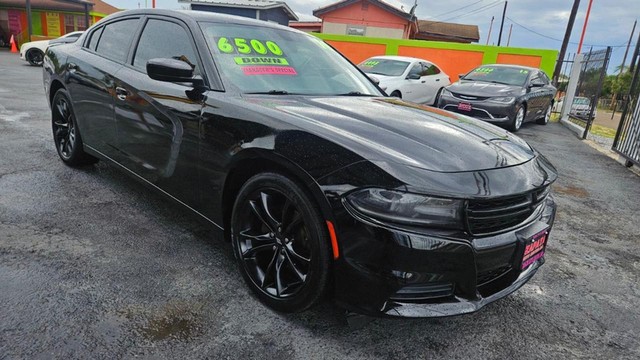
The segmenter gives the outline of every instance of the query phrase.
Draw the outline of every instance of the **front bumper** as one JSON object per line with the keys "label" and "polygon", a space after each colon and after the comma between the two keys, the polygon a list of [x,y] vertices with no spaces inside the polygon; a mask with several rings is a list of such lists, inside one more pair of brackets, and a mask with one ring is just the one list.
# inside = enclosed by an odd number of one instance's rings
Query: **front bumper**
{"label": "front bumper", "polygon": [[[469,116],[492,123],[499,124],[508,124],[516,117],[516,110],[515,103],[502,103],[492,102],[485,100],[472,100],[460,99],[452,95],[442,94],[439,98],[437,106],[442,109],[453,112]],[[471,111],[460,110],[458,107],[460,103],[466,103],[471,105]]]}
{"label": "front bumper", "polygon": [[506,296],[523,286],[537,271],[544,262],[544,258],[540,258],[524,269],[520,269],[526,241],[539,232],[551,229],[555,216],[555,203],[550,195],[540,210],[516,228],[504,233],[481,237],[475,237],[462,232],[457,234],[428,232],[412,229],[398,229],[363,218],[346,205],[336,218],[342,257],[335,264],[335,296],[337,304],[349,310],[374,316],[407,317],[439,317],[473,313],[488,304]]}

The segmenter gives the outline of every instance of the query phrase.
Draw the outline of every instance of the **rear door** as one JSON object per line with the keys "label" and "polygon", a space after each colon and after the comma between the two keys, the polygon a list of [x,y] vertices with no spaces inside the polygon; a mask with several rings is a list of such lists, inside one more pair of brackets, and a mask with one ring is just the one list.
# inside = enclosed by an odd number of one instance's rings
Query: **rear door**
{"label": "rear door", "polygon": [[407,77],[404,81],[404,86],[402,87],[402,91],[403,99],[414,102],[419,103],[424,102],[426,98],[426,89],[422,79],[410,79],[409,77],[413,75],[422,75],[423,70],[422,65],[418,62],[411,64]]}
{"label": "rear door", "polygon": [[424,84],[426,89],[426,93],[423,102],[429,104],[433,104],[437,93],[441,87],[448,85],[446,81],[442,81],[443,76],[441,71],[438,67],[433,64],[426,62],[422,62],[421,64],[423,68],[422,75],[421,79]]}
{"label": "rear door", "polygon": [[74,105],[74,110],[83,139],[84,144],[112,158],[117,156],[117,142],[114,112],[115,74],[121,67],[127,56],[133,35],[140,24],[140,18],[128,18],[106,24],[93,30],[87,37],[82,49],[68,59],[69,75],[68,89]]}
{"label": "rear door", "polygon": [[199,198],[198,168],[199,160],[199,127],[204,101],[204,95],[194,90],[193,84],[164,82],[151,79],[147,74],[146,65],[148,60],[158,58],[170,58],[179,59],[195,66],[195,76],[204,75],[190,30],[180,21],[162,17],[148,17],[139,37],[134,51],[125,66],[118,71],[116,78],[115,114],[120,151],[123,157],[122,164],[143,178],[190,206],[195,206]]}

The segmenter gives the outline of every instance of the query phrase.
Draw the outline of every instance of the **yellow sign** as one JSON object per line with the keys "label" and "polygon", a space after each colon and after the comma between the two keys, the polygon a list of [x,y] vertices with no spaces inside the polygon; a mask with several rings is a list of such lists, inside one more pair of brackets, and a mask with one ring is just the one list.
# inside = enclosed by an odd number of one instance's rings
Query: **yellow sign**
{"label": "yellow sign", "polygon": [[48,12],[46,13],[47,35],[50,37],[57,37],[61,36],[60,16],[59,13],[52,13]]}

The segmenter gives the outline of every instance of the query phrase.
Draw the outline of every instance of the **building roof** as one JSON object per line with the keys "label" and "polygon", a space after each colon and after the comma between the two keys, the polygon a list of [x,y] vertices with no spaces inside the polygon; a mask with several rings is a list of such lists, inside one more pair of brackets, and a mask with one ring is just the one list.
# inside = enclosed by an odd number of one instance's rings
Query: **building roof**
{"label": "building roof", "polygon": [[418,20],[418,26],[419,30],[415,37],[418,39],[423,38],[431,38],[446,40],[453,40],[463,42],[478,42],[480,38],[479,33],[478,25],[469,25],[423,20]]}
{"label": "building roof", "polygon": [[[31,8],[35,10],[52,10],[63,11],[84,12],[84,3],[89,4],[90,8],[90,11],[106,14],[111,14],[120,10],[108,4],[101,0],[30,0]],[[3,0],[0,4],[4,7],[9,7],[24,8],[26,4],[25,0]]]}
{"label": "building roof", "polygon": [[291,20],[299,20],[298,16],[295,13],[284,1],[274,0],[178,0],[178,2],[184,3],[215,6],[235,8],[243,8],[263,10],[278,8],[282,7]]}
{"label": "building roof", "polygon": [[[412,13],[408,13],[403,10],[397,8],[383,1],[379,0],[367,0],[368,2],[381,8],[397,16],[405,19],[409,21],[415,20],[415,15]],[[319,8],[313,11],[313,16],[320,17],[325,14],[353,4],[358,3],[362,0],[343,0],[338,2]]]}

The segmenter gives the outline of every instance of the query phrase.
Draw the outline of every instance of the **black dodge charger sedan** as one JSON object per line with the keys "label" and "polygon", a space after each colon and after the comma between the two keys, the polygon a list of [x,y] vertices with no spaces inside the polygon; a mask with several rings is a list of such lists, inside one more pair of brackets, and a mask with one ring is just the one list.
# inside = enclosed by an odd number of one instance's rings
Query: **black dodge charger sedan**
{"label": "black dodge charger sedan", "polygon": [[292,29],[250,19],[198,12],[154,10],[133,10],[109,16],[88,29],[76,43],[51,47],[44,58],[44,85],[52,111],[53,138],[60,158],[66,165],[77,166],[107,161],[206,220],[230,241],[243,278],[259,299],[272,308],[284,312],[304,311],[329,295],[346,310],[380,316],[431,317],[468,313],[513,292],[529,280],[544,262],[544,253],[556,210],[549,186],[557,177],[555,168],[526,142],[495,126],[464,116],[388,97],[357,68],[321,40]]}
{"label": "black dodge charger sedan", "polygon": [[463,114],[505,127],[514,132],[518,131],[523,123],[529,121],[535,121],[539,124],[546,125],[550,119],[556,90],[544,72],[534,68],[512,65],[483,65],[460,77],[459,81],[444,88],[439,97],[437,106],[443,109]]}

